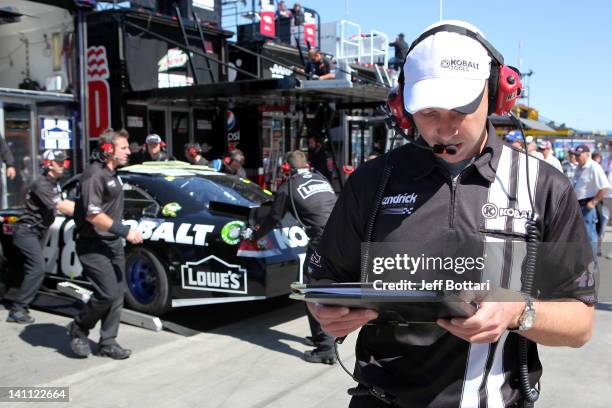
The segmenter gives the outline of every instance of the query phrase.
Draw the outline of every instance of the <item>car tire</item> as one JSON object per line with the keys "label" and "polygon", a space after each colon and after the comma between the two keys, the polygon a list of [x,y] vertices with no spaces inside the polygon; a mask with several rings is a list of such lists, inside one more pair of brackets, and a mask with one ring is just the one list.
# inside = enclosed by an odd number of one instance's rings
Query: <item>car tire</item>
{"label": "car tire", "polygon": [[139,248],[132,248],[127,254],[126,260],[125,279],[126,290],[125,297],[125,301],[128,307],[134,310],[144,313],[157,316],[161,315],[170,309],[170,294],[166,269],[156,255],[147,249]]}

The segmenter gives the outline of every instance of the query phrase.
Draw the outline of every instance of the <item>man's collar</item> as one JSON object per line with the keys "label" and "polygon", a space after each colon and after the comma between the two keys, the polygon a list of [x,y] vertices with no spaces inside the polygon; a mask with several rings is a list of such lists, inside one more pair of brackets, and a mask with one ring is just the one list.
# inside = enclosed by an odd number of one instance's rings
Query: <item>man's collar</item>
{"label": "man's collar", "polygon": [[[494,181],[497,167],[500,157],[503,144],[497,136],[495,129],[490,121],[487,121],[487,138],[483,149],[472,164],[481,176],[490,182]],[[442,165],[438,163],[433,153],[419,147],[413,147],[410,152],[411,156],[407,162],[402,159],[402,168],[407,163],[411,163],[407,168],[409,173],[416,179],[427,176],[436,167],[441,167]],[[426,142],[420,137],[415,143],[423,146]]]}
{"label": "man's collar", "polygon": [[483,177],[490,182],[494,182],[497,167],[500,159],[503,144],[497,135],[494,127],[490,121],[487,121],[487,139],[484,147],[480,154],[476,159],[474,166],[481,175]]}

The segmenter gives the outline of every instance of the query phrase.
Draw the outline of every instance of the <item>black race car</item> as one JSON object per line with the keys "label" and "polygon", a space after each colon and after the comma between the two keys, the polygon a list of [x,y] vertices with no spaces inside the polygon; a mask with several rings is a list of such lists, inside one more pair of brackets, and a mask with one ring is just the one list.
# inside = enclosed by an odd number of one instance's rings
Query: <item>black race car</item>
{"label": "black race car", "polygon": [[[301,264],[304,260],[308,239],[305,232],[289,214],[284,218],[278,228],[256,243],[240,240],[240,231],[244,226],[265,215],[271,203],[272,194],[248,180],[220,173],[203,166],[194,166],[180,162],[161,162],[125,167],[119,171],[123,186],[125,201],[124,223],[139,227],[145,242],[136,246],[126,243],[126,304],[132,309],[154,315],[159,315],[174,307],[253,300],[288,294],[290,283],[301,279]],[[59,281],[69,280],[79,285],[88,286],[87,280],[82,277],[82,267],[75,252],[74,219],[58,216],[48,232],[44,249],[48,279]],[[0,214],[2,225],[1,244],[14,278],[22,261],[11,255],[17,253],[12,243],[12,230],[20,210],[2,210]],[[65,184],[64,190],[68,198],[76,194],[78,176]]]}

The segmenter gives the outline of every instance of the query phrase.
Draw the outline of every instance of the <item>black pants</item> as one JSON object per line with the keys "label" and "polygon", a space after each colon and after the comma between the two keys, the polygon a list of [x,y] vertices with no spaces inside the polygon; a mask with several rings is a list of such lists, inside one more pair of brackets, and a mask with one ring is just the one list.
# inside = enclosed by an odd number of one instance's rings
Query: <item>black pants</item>
{"label": "black pants", "polygon": [[[317,347],[324,351],[327,350],[332,350],[334,341],[333,337],[322,330],[320,323],[314,318],[307,306],[306,307],[306,312],[308,319],[312,337],[317,344]],[[303,275],[306,283],[310,283],[311,279],[308,266],[313,250],[309,247],[308,247],[305,260],[303,266]]]}
{"label": "black pants", "polygon": [[97,240],[80,238],[76,243],[76,251],[83,268],[83,274],[93,284],[94,294],[90,300],[74,320],[86,336],[100,319],[101,323],[99,346],[117,344],[116,339],[120,322],[121,309],[123,305],[124,289],[123,283],[125,264],[123,244],[121,239],[109,240]]}
{"label": "black pants", "polygon": [[40,231],[25,224],[17,224],[13,237],[13,242],[23,256],[23,265],[24,277],[21,286],[15,293],[13,300],[13,309],[16,310],[26,308],[34,299],[44,279],[45,271],[45,265],[42,245],[40,241],[41,237]]}

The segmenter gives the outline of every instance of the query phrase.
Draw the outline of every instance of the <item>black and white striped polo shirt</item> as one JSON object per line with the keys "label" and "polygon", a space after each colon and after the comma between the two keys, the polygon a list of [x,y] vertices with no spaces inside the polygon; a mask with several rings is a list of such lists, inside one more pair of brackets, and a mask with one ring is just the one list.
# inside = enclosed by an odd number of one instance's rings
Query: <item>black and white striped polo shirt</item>
{"label": "black and white striped polo shirt", "polygon": [[[526,221],[532,212],[527,185],[529,181],[544,244],[539,254],[534,296],[541,299],[575,298],[589,304],[596,301],[596,279],[591,252],[578,204],[568,179],[546,162],[529,156],[529,177],[526,170],[527,155],[502,143],[497,137],[489,137],[483,150],[473,163],[464,169],[454,183],[447,170],[435,160],[433,154],[408,144],[391,152],[387,162],[392,168],[374,228],[372,242],[403,243],[423,249],[444,252],[446,248],[465,243],[485,258],[484,266],[476,277],[500,287],[519,290],[526,252]],[[471,344],[435,326],[414,326],[369,325],[362,328],[357,342],[355,375],[366,384],[375,385],[396,396],[401,407],[435,407],[488,408],[509,406],[519,398],[517,334],[507,332],[494,344]],[[314,278],[342,282],[356,282],[360,280],[361,243],[365,241],[366,226],[386,162],[384,156],[361,166],[349,179],[333,211],[317,250],[320,259],[310,265]],[[532,385],[540,378],[541,370],[536,345],[532,344],[530,350],[530,374]],[[561,250],[552,243],[572,243],[571,250]],[[495,135],[495,129],[489,123],[488,134]],[[551,247],[557,251],[546,253]]]}

